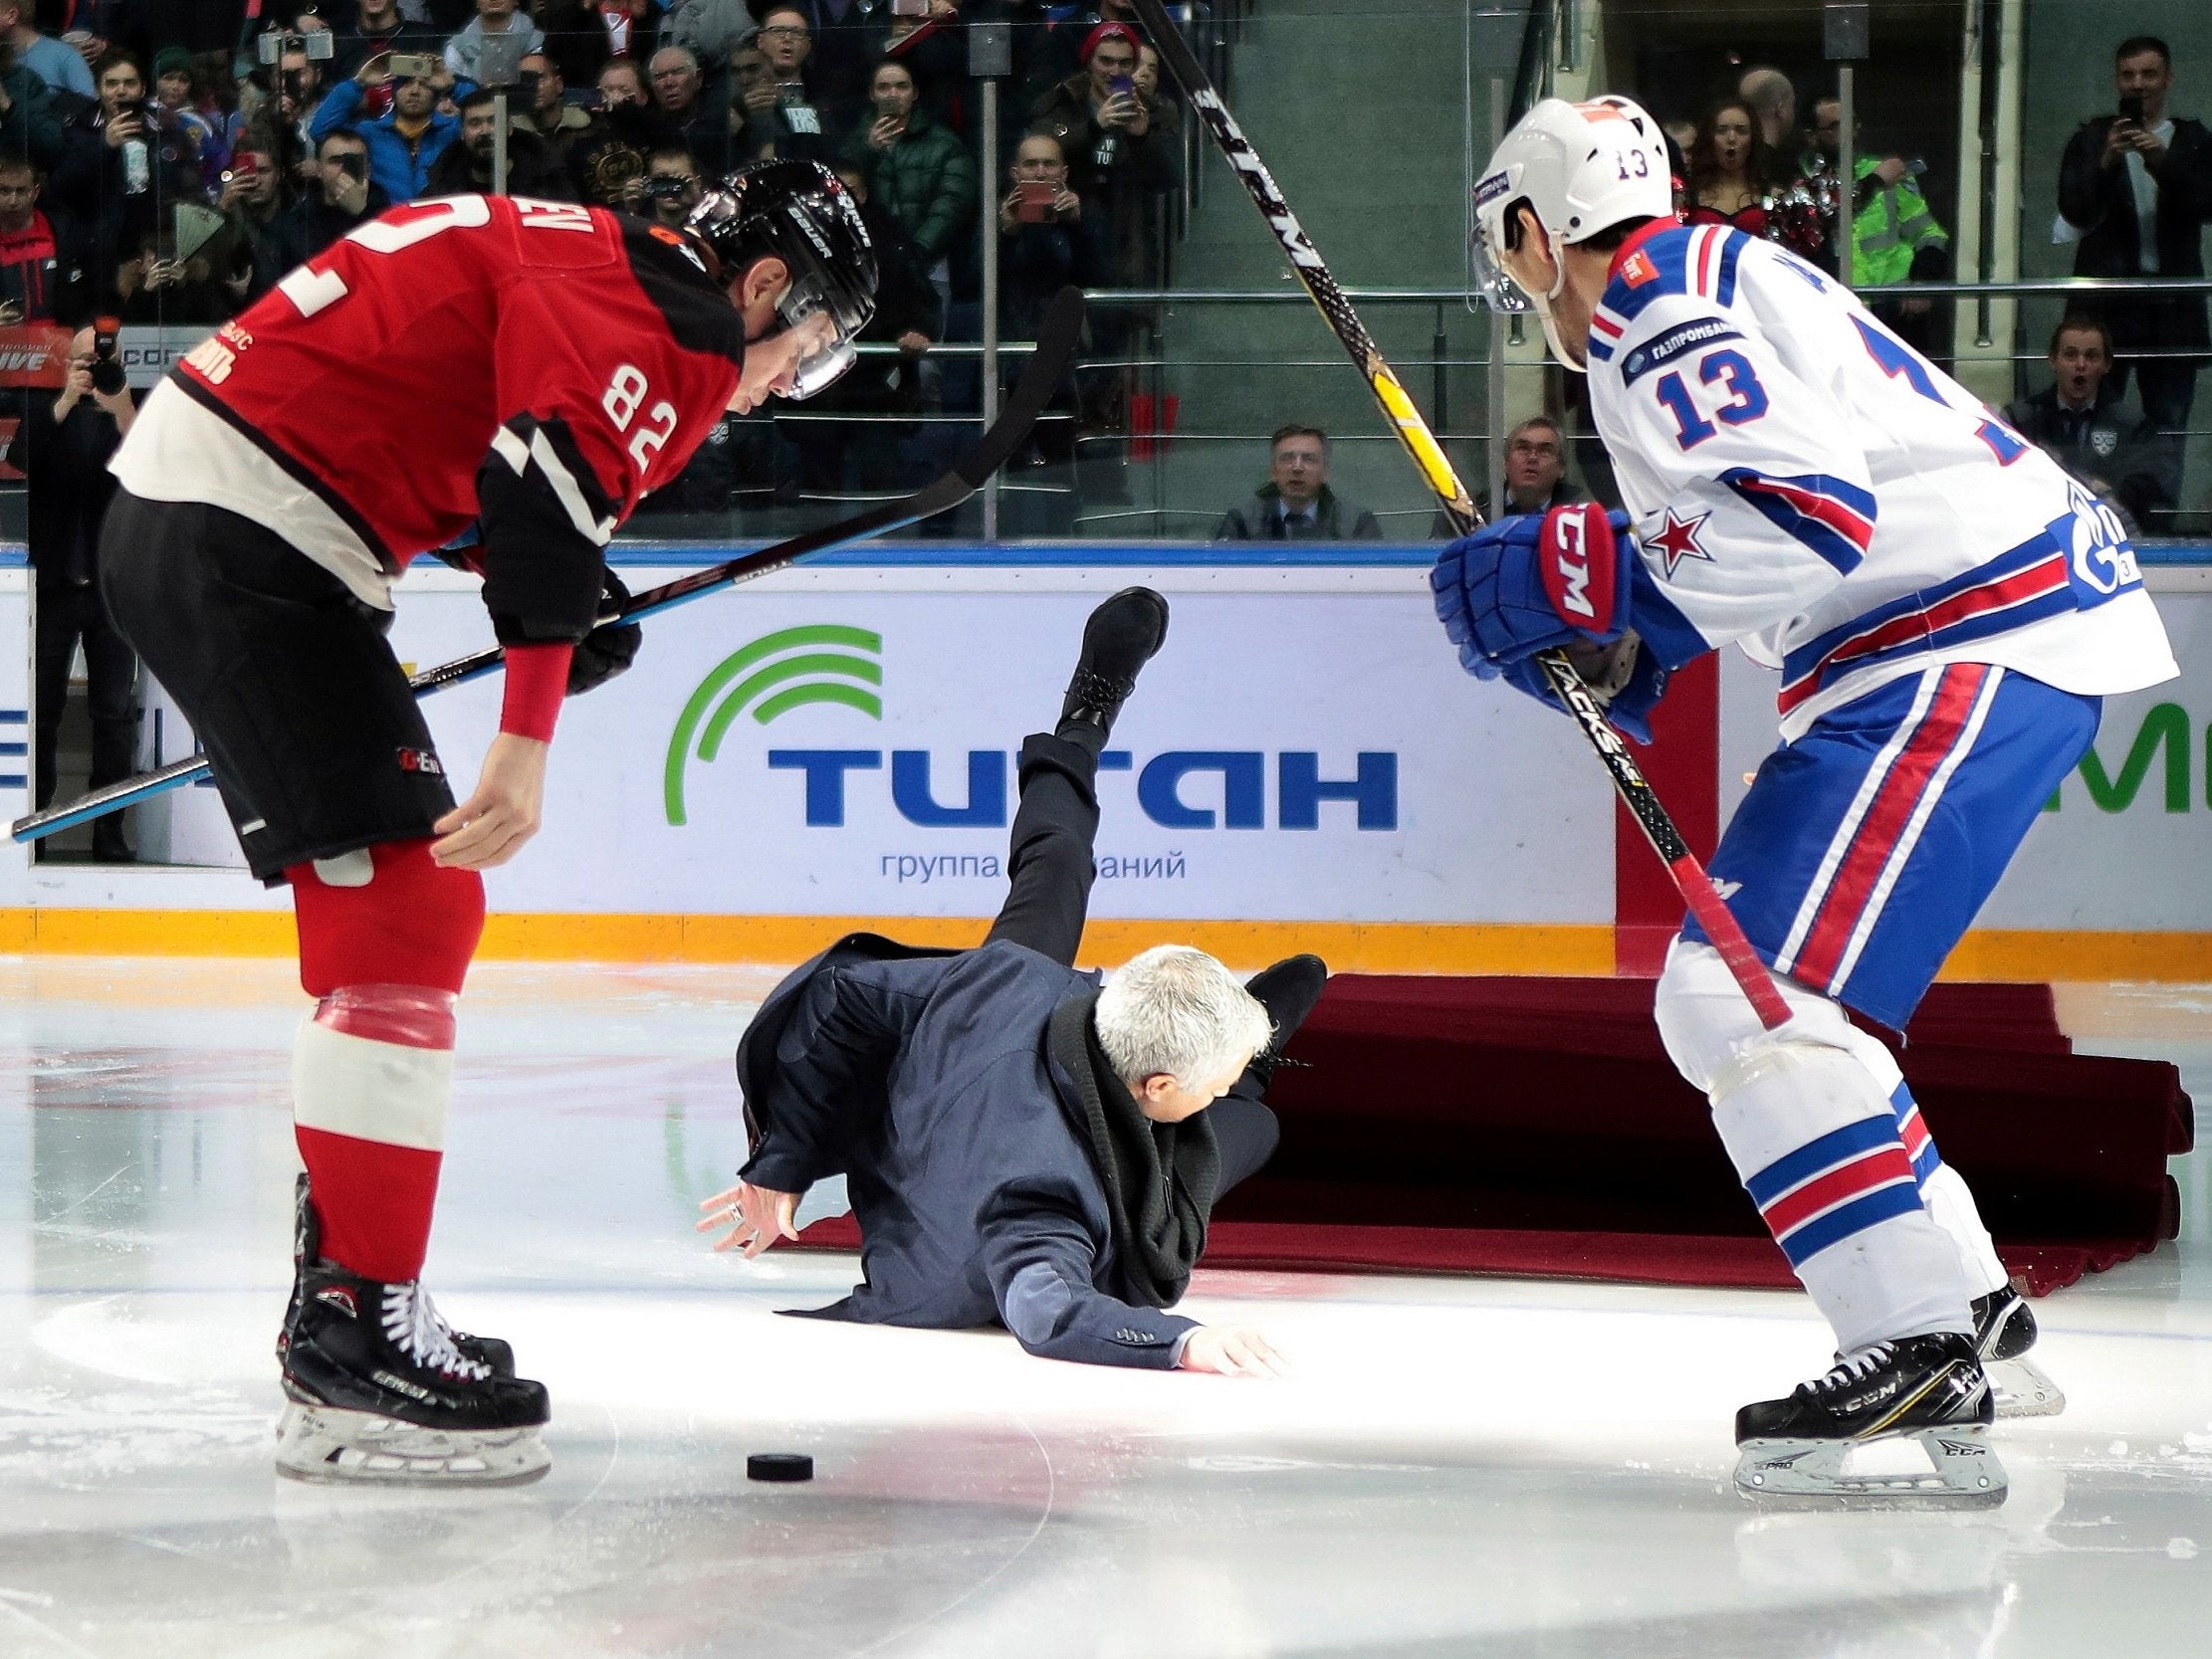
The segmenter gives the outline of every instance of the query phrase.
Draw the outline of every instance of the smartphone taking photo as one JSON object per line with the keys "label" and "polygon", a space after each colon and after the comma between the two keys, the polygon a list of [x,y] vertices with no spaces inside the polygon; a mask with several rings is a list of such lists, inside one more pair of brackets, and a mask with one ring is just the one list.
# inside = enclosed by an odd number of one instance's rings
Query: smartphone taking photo
{"label": "smartphone taking photo", "polygon": [[1051,218],[1056,186],[1048,180],[1017,180],[1016,192],[1015,217],[1017,223],[1043,223]]}

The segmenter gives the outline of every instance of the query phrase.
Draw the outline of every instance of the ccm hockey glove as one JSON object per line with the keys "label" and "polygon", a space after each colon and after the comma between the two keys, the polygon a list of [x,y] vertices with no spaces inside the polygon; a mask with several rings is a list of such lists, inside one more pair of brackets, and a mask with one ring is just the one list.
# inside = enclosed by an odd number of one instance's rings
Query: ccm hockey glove
{"label": "ccm hockey glove", "polygon": [[1595,502],[1554,508],[1542,517],[1519,515],[1486,526],[1445,546],[1430,576],[1435,607],[1467,672],[1486,680],[1546,649],[1577,643],[1607,645],[1620,638],[1630,623],[1631,567],[1637,556],[1626,514],[1609,514]]}

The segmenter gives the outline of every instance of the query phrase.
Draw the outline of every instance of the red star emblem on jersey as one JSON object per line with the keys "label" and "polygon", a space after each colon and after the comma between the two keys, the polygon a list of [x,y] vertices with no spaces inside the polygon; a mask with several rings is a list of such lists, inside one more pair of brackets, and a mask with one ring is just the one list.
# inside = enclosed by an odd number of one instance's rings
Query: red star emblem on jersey
{"label": "red star emblem on jersey", "polygon": [[1700,544],[1697,533],[1710,514],[1702,514],[1686,520],[1679,518],[1668,508],[1660,529],[1644,543],[1661,552],[1665,562],[1665,575],[1671,579],[1679,562],[1685,558],[1694,557],[1710,561],[1711,556]]}

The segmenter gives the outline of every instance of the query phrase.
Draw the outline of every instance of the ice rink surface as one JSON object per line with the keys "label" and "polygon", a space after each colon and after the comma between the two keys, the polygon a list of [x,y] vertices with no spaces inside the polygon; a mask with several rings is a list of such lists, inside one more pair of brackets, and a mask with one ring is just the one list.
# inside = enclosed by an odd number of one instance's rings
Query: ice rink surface
{"label": "ice rink surface", "polygon": [[[493,1493],[370,1493],[298,1485],[273,1475],[274,1338],[290,1276],[289,1037],[304,1001],[280,962],[0,959],[0,1656],[641,1657],[1359,1655],[1828,1656],[2206,1654],[2212,1639],[2212,1156],[2183,1162],[2184,1240],[2036,1305],[2068,1413],[1999,1429],[2013,1494],[2001,1510],[1972,1514],[1759,1512],[1727,1488],[1732,1411],[1825,1366],[1827,1335],[1801,1297],[1526,1281],[1200,1273],[1189,1311],[1268,1327],[1298,1366],[1280,1383],[1092,1369],[1028,1359],[1005,1335],[910,1333],[775,1318],[843,1293],[854,1258],[788,1254],[752,1266],[712,1255],[690,1229],[697,1199],[726,1184],[743,1144],[728,1052],[773,973],[762,969],[479,966],[463,1006],[462,1066],[429,1284],[457,1325],[506,1337],[553,1395],[553,1472],[538,1486]],[[2212,990],[2067,987],[2061,1017],[2082,1048],[2175,1058],[2200,1101],[2212,1100]],[[749,1485],[746,1452],[811,1452],[812,1485]]]}

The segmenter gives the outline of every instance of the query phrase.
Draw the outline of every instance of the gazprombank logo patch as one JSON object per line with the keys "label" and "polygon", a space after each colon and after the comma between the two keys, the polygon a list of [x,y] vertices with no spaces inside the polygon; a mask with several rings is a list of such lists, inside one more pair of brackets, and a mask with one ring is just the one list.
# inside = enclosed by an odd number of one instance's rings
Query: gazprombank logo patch
{"label": "gazprombank logo patch", "polygon": [[685,779],[692,758],[712,764],[731,726],[746,713],[764,726],[796,709],[819,704],[841,704],[880,722],[882,716],[881,634],[838,624],[816,624],[780,630],[750,642],[720,663],[691,695],[672,732],[664,768],[664,804],[667,822],[674,827],[686,824]]}

